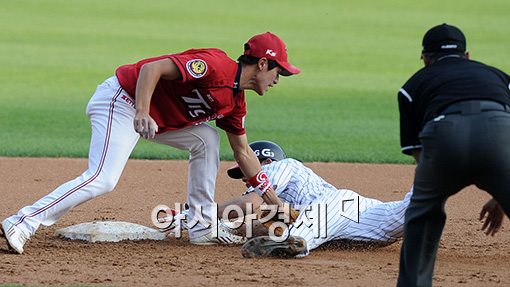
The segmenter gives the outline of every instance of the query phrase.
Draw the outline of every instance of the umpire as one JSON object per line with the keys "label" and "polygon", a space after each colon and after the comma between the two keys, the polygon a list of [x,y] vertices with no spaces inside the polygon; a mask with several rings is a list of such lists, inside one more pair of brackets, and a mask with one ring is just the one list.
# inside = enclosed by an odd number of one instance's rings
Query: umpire
{"label": "umpire", "polygon": [[424,35],[422,57],[425,66],[411,77],[399,91],[398,96],[400,115],[400,127],[402,152],[415,157],[417,165],[414,183],[414,193],[406,213],[404,232],[404,240],[401,251],[398,286],[431,286],[435,259],[446,216],[444,208],[447,199],[465,187],[473,184],[489,193],[493,198],[482,208],[481,219],[488,215],[482,228],[486,234],[494,235],[499,229],[504,219],[504,213],[510,217],[510,76],[497,69],[469,59],[469,55],[466,51],[466,42],[464,34],[455,26],[443,24],[432,28]]}

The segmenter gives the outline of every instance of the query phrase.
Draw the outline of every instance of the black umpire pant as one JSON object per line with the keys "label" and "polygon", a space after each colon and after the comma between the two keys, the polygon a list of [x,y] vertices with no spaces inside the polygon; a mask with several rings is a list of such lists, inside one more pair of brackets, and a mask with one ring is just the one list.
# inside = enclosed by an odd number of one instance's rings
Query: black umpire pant
{"label": "black umpire pant", "polygon": [[427,123],[420,134],[423,147],[417,167],[414,182],[414,192],[405,216],[404,239],[401,251],[399,276],[397,286],[431,286],[436,254],[446,218],[444,207],[447,199],[465,187],[474,184],[494,197],[510,218],[510,115],[508,106],[490,101],[463,101],[447,107],[441,116]]}

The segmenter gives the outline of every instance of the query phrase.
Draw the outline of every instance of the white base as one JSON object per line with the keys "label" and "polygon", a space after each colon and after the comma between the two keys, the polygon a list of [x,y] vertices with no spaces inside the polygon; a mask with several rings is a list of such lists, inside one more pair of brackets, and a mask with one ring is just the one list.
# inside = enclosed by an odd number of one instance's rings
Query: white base
{"label": "white base", "polygon": [[165,234],[160,232],[157,230],[141,225],[127,222],[109,221],[89,222],[75,225],[60,229],[55,232],[55,235],[61,237],[74,240],[83,240],[89,242],[118,242],[124,240],[162,240],[166,239]]}

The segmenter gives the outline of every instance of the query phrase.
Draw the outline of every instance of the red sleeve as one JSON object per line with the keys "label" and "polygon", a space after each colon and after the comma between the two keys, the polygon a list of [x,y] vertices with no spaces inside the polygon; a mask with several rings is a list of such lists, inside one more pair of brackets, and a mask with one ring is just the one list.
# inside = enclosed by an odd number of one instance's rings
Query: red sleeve
{"label": "red sleeve", "polygon": [[244,92],[240,92],[236,97],[236,108],[232,113],[225,117],[216,120],[216,126],[230,133],[237,135],[242,135],[246,133],[245,128],[246,106],[245,98],[244,96]]}
{"label": "red sleeve", "polygon": [[174,54],[168,56],[176,65],[180,71],[182,78],[182,82],[198,83],[199,82],[207,79],[209,75],[214,74],[215,60],[216,59],[206,52],[199,52],[195,50],[189,50],[182,53]]}

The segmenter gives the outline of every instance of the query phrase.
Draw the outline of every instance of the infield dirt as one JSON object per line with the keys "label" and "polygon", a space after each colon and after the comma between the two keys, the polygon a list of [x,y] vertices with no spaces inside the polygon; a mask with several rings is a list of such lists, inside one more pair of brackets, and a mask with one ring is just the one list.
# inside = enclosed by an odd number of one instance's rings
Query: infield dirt
{"label": "infield dirt", "polygon": [[[76,207],[54,226],[42,227],[26,245],[24,255],[8,254],[4,241],[0,239],[0,284],[56,285],[159,286],[368,286],[395,286],[401,242],[386,247],[367,249],[333,245],[313,251],[310,256],[302,259],[242,259],[239,246],[214,246],[202,247],[190,245],[186,237],[157,242],[88,243],[61,239],[54,236],[55,230],[78,223],[101,220],[120,220],[151,226],[150,212],[158,204],[172,205],[186,200],[187,161],[130,160],[115,191]],[[472,186],[448,200],[446,208],[448,217],[441,241],[433,286],[510,286],[510,236],[508,218],[501,232],[494,237],[487,237],[480,230],[482,224],[478,220],[479,211],[489,196]],[[58,159],[0,158],[0,219],[5,218],[24,206],[32,203],[62,183],[79,175],[88,166],[85,159]],[[414,170],[412,165],[353,164],[340,163],[305,163],[336,187],[352,189],[365,196],[387,201],[401,199],[411,186]],[[218,179],[216,199],[221,202],[245,191],[242,182],[229,179],[225,172],[232,162],[222,162]]]}

